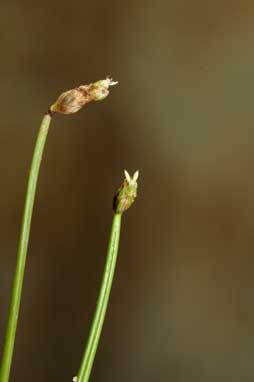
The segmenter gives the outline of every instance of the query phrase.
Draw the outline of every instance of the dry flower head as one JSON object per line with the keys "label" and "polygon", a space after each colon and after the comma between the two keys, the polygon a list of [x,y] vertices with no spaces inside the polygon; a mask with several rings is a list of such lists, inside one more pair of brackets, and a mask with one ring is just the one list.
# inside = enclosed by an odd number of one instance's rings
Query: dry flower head
{"label": "dry flower head", "polygon": [[50,108],[50,112],[56,112],[64,114],[71,114],[75,113],[80,110],[83,106],[92,101],[98,101],[102,100],[108,96],[109,92],[109,87],[117,84],[119,82],[113,80],[109,77],[107,78],[88,85],[82,85],[73,89],[67,91],[61,94],[56,101]]}

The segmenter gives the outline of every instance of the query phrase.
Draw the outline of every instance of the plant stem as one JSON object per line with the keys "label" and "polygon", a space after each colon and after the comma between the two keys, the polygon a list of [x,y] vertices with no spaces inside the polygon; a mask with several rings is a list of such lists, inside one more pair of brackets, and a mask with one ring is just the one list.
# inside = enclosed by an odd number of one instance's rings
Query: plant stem
{"label": "plant stem", "polygon": [[104,271],[101,287],[93,320],[85,350],[77,378],[77,382],[88,382],[92,368],[98,345],[102,328],[104,321],[109,299],[116,263],[117,256],[118,252],[120,233],[121,223],[121,214],[115,212],[113,219],[105,266]]}
{"label": "plant stem", "polygon": [[8,382],[9,378],[13,354],[14,348],[15,338],[19,313],[23,282],[26,260],[29,238],[32,215],[36,189],[40,165],[45,144],[51,120],[51,115],[48,111],[43,117],[36,142],[30,169],[24,207],[20,235],[17,258],[16,268],[14,278],[8,321],[4,346],[2,357],[0,373],[0,382]]}

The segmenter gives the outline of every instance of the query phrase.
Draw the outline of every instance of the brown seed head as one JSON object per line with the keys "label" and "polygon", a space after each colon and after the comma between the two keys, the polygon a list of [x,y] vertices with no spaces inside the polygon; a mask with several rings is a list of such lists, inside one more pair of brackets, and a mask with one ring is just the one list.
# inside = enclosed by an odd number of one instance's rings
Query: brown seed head
{"label": "brown seed head", "polygon": [[50,111],[65,114],[71,114],[75,113],[80,110],[83,106],[92,101],[98,101],[106,98],[109,93],[109,86],[112,86],[118,83],[117,82],[113,82],[110,78],[106,78],[108,79],[98,81],[94,83],[87,85],[82,85],[78,87],[65,92],[61,94],[54,104],[51,106]]}

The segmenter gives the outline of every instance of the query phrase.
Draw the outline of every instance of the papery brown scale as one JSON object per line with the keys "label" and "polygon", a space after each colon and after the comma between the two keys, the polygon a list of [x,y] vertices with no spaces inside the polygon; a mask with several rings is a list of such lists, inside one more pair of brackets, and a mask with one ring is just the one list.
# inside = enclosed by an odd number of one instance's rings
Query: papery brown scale
{"label": "papery brown scale", "polygon": [[54,105],[50,108],[54,111],[65,114],[70,114],[75,113],[81,109],[88,101],[87,96],[82,90],[81,92],[78,88],[76,89],[72,89],[61,94]]}

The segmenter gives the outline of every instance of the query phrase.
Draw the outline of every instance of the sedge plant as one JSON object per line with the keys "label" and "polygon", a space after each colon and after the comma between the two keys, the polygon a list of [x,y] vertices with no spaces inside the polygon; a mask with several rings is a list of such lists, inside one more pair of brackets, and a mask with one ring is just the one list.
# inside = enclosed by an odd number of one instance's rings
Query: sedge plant
{"label": "sedge plant", "polygon": [[77,376],[73,378],[73,382],[88,382],[91,372],[99,341],[109,299],[116,263],[118,251],[122,215],[133,203],[137,194],[137,181],[139,173],[137,170],[131,178],[129,174],[125,169],[125,178],[123,183],[115,195],[113,202],[114,213],[107,254],[101,286],[101,287],[89,335],[85,350]]}
{"label": "sedge plant", "polygon": [[[14,277],[8,318],[5,338],[0,367],[0,382],[7,382],[9,381],[19,314],[22,291],[26,262],[32,216],[40,166],[48,133],[52,118],[55,113],[71,114],[76,112],[89,102],[103,100],[109,93],[109,87],[116,84],[109,78],[87,85],[82,85],[61,94],[54,104],[50,108],[48,112],[44,115],[40,126],[31,163],[24,206],[18,249],[16,267]],[[99,340],[108,302],[115,266],[118,249],[122,213],[131,205],[136,196],[138,171],[132,178],[125,172],[126,179],[114,199],[114,214],[108,249],[106,264],[98,301],[88,341],[78,374],[75,378],[80,382],[88,381]]]}

